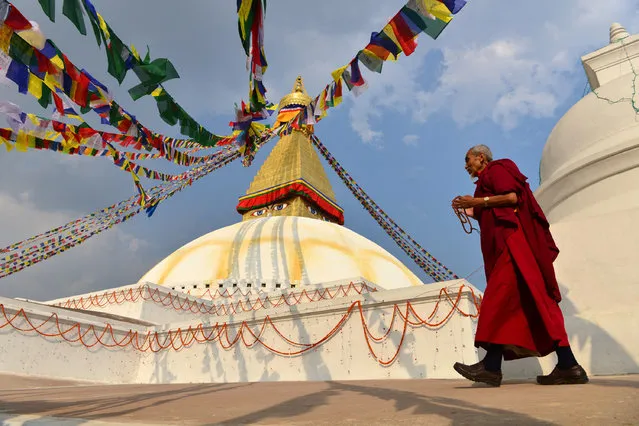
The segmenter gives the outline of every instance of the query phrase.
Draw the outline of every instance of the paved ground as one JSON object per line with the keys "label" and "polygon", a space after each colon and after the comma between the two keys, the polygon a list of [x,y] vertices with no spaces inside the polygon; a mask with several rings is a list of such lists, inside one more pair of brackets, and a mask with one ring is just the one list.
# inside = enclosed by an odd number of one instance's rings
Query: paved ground
{"label": "paved ground", "polygon": [[[434,380],[327,382],[150,385],[127,385],[105,386],[0,375],[0,425],[27,425],[56,424],[51,417],[73,419],[58,424],[76,425],[135,424],[171,424],[194,425],[232,424],[365,425],[425,424],[432,425],[491,425],[500,424],[523,425],[639,425],[639,376],[602,377],[593,379],[589,385],[544,387],[528,382],[507,382],[500,388],[487,388],[464,381]],[[18,417],[28,413],[31,417]]]}

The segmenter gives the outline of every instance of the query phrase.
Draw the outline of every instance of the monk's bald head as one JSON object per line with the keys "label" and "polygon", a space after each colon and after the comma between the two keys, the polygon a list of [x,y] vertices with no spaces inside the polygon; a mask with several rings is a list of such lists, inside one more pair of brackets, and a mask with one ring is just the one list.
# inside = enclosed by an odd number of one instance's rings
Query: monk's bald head
{"label": "monk's bald head", "polygon": [[477,177],[480,172],[485,168],[487,163],[491,162],[493,159],[492,153],[489,147],[485,145],[481,144],[473,147],[469,149],[466,155],[465,160],[465,168],[468,173],[473,177]]}
{"label": "monk's bald head", "polygon": [[493,160],[493,156],[492,152],[488,146],[481,144],[477,145],[476,145],[469,149],[468,153],[475,155],[473,156],[483,155],[485,158],[487,162],[489,162]]}

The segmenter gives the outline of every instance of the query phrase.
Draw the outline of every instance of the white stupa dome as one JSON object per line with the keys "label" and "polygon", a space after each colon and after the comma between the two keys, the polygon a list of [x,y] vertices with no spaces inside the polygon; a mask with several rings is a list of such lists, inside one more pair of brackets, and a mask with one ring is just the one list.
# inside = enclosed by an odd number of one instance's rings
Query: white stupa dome
{"label": "white stupa dome", "polygon": [[544,148],[540,165],[541,184],[535,195],[552,223],[589,217],[639,207],[639,187],[635,184],[639,179],[639,108],[639,36],[630,36],[622,26],[615,23],[610,27],[610,44],[581,58],[592,92],[577,102],[559,121],[552,131]]}
{"label": "white stupa dome", "polygon": [[627,99],[632,92],[634,74],[628,74],[614,80],[597,90],[597,94],[591,92],[575,104],[558,122],[552,131],[543,150],[540,169],[542,182],[550,180],[558,172],[565,171],[574,165],[595,154],[605,152],[619,144],[638,137],[639,117],[628,100],[611,104],[605,99],[616,100]]}
{"label": "white stupa dome", "polygon": [[310,286],[329,286],[351,280],[363,279],[381,288],[390,289],[424,284],[405,265],[381,247],[360,235],[340,225],[316,219],[291,216],[278,216],[245,221],[211,232],[185,245],[160,262],[141,278],[140,282],[148,282],[185,290],[208,283],[213,287],[258,287],[262,290]]}

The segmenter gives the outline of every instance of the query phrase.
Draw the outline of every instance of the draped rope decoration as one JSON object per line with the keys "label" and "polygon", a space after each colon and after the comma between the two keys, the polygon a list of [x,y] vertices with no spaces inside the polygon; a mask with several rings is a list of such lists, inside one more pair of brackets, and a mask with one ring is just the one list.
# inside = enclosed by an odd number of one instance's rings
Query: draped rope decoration
{"label": "draped rope decoration", "polygon": [[415,261],[425,273],[429,275],[434,281],[443,281],[460,278],[434,257],[412,238],[383,211],[366,193],[340,164],[321,142],[316,135],[312,134],[310,137],[311,141],[348,188],[364,207],[385,231],[409,257]]}
{"label": "draped rope decoration", "polygon": [[[136,288],[110,291],[95,295],[68,300],[53,305],[65,308],[88,310],[105,307],[111,305],[119,305],[141,301],[150,301],[164,307],[180,312],[220,316],[226,316],[285,306],[294,306],[302,303],[332,300],[337,297],[345,297],[352,293],[359,294],[376,292],[378,290],[365,284],[352,283],[332,289],[326,288],[311,290],[304,289],[300,292],[290,292],[277,296],[262,294],[252,298],[248,297],[250,293],[244,294],[240,292],[239,296],[246,299],[234,302],[224,301],[220,303],[208,303],[192,299],[186,296],[169,292],[163,295],[158,288],[151,289],[148,285],[143,285]],[[197,298],[202,299],[211,294],[209,289]]]}
{"label": "draped rope decoration", "polygon": [[[98,346],[108,348],[130,348],[136,351],[157,353],[168,350],[178,351],[199,344],[217,343],[225,350],[233,347],[241,342],[247,349],[262,347],[276,355],[290,357],[302,355],[321,346],[342,330],[347,321],[354,317],[359,317],[369,353],[381,365],[390,365],[399,357],[409,327],[414,328],[425,327],[433,329],[441,327],[456,313],[465,317],[478,318],[481,299],[475,295],[473,289],[462,285],[454,296],[444,287],[439,292],[438,300],[430,314],[426,317],[419,314],[410,301],[392,307],[393,311],[387,331],[382,336],[374,336],[366,320],[364,304],[358,300],[353,302],[346,312],[324,336],[312,342],[293,341],[280,330],[269,315],[262,320],[257,333],[246,320],[238,324],[230,324],[226,322],[217,322],[211,325],[201,323],[195,326],[161,331],[149,329],[145,332],[134,331],[118,332],[108,323],[102,327],[93,325],[83,326],[80,322],[71,323],[67,320],[62,320],[55,312],[43,320],[37,321],[29,316],[24,309],[13,310],[0,303],[0,330],[10,327],[22,333],[34,333],[46,338],[60,338],[71,343],[78,343],[89,349]],[[402,332],[395,351],[384,359],[376,353],[374,346],[386,340],[395,329]],[[470,290],[473,310],[468,313],[460,307],[464,291]],[[277,349],[272,337],[267,341],[263,336],[272,333],[265,333],[269,328],[273,330],[276,337],[289,349]],[[231,329],[235,329],[235,336],[231,339],[230,334]],[[449,309],[445,311],[444,305],[448,305]]]}

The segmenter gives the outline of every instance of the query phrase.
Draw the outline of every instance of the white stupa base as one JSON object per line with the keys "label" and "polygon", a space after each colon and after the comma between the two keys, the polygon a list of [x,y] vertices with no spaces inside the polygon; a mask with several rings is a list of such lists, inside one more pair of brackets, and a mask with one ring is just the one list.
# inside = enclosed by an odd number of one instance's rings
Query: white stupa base
{"label": "white stupa base", "polygon": [[[60,379],[85,380],[104,383],[181,383],[387,379],[459,378],[452,368],[453,362],[475,363],[478,359],[473,343],[477,310],[473,297],[482,293],[463,280],[359,294],[354,292],[331,299],[256,310],[229,316],[193,313],[189,319],[176,318],[174,305],[164,306],[150,298],[139,297],[134,302],[111,299],[120,316],[125,313],[139,318],[115,318],[106,306],[95,306],[96,312],[77,311],[1,297],[0,302],[8,319],[23,309],[32,324],[37,326],[54,314],[58,316],[63,331],[77,323],[85,343],[64,341],[61,337],[45,337],[33,331],[19,331],[30,327],[22,314],[13,320],[13,325],[0,328],[0,372]],[[164,287],[147,285],[160,300],[177,293]],[[38,328],[43,334],[59,334],[55,319]],[[106,348],[114,343],[109,330],[102,336],[108,322],[122,347]],[[129,330],[139,333],[136,340],[144,351],[136,350],[130,343]],[[164,309],[169,323],[153,325],[143,323],[162,320],[159,309]],[[64,335],[71,341],[77,340],[79,330],[75,329]],[[144,338],[149,332],[152,349],[174,345],[154,353]],[[212,301],[199,298],[199,302],[206,310]],[[96,341],[92,326],[104,344],[90,345]],[[207,335],[210,341],[192,342],[193,334],[201,341]],[[124,293],[135,287],[127,286]],[[305,350],[313,342],[315,347]],[[261,336],[256,344],[255,335]]]}

